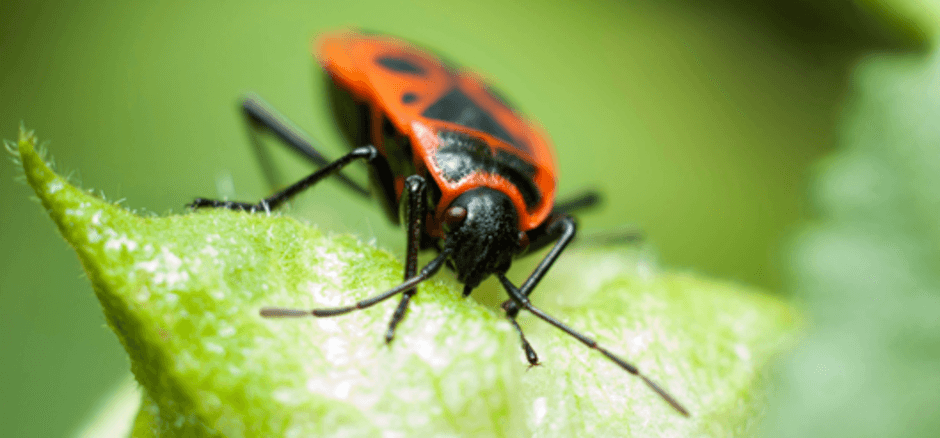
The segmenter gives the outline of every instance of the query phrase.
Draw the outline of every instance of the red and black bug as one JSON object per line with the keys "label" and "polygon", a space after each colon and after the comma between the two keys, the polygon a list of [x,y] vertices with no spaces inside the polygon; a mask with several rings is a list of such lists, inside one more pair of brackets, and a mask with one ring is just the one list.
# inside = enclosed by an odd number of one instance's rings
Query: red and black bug
{"label": "red and black bug", "polygon": [[[467,295],[489,276],[496,275],[511,298],[502,305],[508,318],[519,335],[528,363],[538,365],[538,357],[515,320],[520,310],[526,310],[596,350],[628,372],[635,375],[684,416],[689,412],[670,394],[639,372],[637,368],[533,305],[528,297],[576,234],[576,223],[570,212],[595,204],[599,197],[591,191],[566,202],[555,202],[556,167],[548,138],[533,122],[526,120],[477,75],[448,64],[441,59],[406,42],[391,37],[347,31],[320,37],[314,51],[328,75],[335,119],[354,149],[334,162],[325,158],[301,131],[256,96],[249,96],[242,104],[249,121],[269,130],[320,167],[309,176],[256,204],[196,198],[191,207],[217,207],[250,211],[269,211],[332,174],[359,196],[376,196],[393,223],[405,222],[407,233],[407,253],[403,283],[386,292],[345,307],[307,310],[278,308],[261,309],[262,317],[331,317],[366,308],[399,294],[403,295],[384,337],[390,343],[418,284],[434,275],[445,265],[454,270]],[[552,245],[549,252],[520,287],[505,277],[513,259]],[[370,166],[371,191],[338,172],[356,160],[365,160]],[[418,271],[418,251],[433,248],[439,255]]]}

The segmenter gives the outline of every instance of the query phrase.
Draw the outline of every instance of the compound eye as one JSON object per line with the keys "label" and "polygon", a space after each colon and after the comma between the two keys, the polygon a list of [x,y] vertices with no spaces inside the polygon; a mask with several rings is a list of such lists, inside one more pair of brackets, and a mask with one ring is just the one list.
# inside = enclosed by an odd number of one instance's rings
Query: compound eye
{"label": "compound eye", "polygon": [[444,214],[443,221],[449,228],[453,228],[463,222],[467,215],[467,210],[463,207],[458,206],[454,206],[446,210]]}
{"label": "compound eye", "polygon": [[519,252],[523,252],[529,247],[530,241],[527,233],[523,231],[519,232],[518,240]]}

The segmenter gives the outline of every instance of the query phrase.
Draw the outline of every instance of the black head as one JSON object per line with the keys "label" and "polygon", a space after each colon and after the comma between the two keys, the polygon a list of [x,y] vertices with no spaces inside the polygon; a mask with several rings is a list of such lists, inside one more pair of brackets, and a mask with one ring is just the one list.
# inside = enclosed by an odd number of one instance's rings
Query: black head
{"label": "black head", "polygon": [[526,239],[518,228],[518,214],[514,205],[508,196],[498,190],[483,187],[468,191],[456,198],[449,206],[444,220],[445,234],[445,248],[451,249],[451,261],[459,281],[465,284],[466,294],[492,274],[504,272],[509,269],[513,256],[522,249]]}

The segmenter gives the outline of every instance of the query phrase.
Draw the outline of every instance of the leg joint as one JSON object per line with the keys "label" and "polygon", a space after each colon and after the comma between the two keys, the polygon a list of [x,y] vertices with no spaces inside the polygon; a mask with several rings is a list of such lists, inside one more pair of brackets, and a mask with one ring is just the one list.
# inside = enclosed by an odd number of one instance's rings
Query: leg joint
{"label": "leg joint", "polygon": [[352,154],[357,157],[365,158],[367,162],[372,162],[379,154],[378,149],[371,145],[358,147],[353,150]]}

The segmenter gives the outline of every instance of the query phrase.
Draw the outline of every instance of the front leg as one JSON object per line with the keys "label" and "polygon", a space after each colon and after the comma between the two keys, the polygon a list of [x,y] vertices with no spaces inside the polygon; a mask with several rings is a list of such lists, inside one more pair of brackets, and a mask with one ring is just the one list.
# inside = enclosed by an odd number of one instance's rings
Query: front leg
{"label": "front leg", "polygon": [[[405,189],[403,194],[407,195],[407,248],[404,277],[406,280],[415,276],[417,271],[418,255],[424,233],[423,225],[427,212],[427,184],[425,178],[418,175],[412,175],[405,180]],[[404,317],[410,300],[416,292],[416,287],[404,292],[399,304],[394,313],[385,336],[386,343],[390,343],[394,337],[396,327]]]}
{"label": "front leg", "polygon": [[520,338],[522,347],[526,356],[526,358],[530,365],[529,368],[540,365],[541,364],[538,358],[538,356],[534,349],[526,338],[516,319],[518,313],[518,309],[513,309],[511,310],[509,305],[515,302],[510,300],[503,303],[502,307],[506,311],[506,315],[514,329],[515,329]]}
{"label": "front leg", "polygon": [[[561,253],[574,237],[576,230],[576,225],[573,218],[567,215],[557,215],[549,219],[549,224],[530,232],[530,239],[534,242],[530,247],[529,251],[534,251],[555,241],[555,245],[549,253],[537,267],[526,282],[522,289],[527,297],[533,291],[535,287]],[[538,356],[517,323],[516,318],[521,309],[519,301],[511,299],[504,302],[502,306],[512,325],[519,335],[526,358],[531,367],[539,364]]]}
{"label": "front leg", "polygon": [[344,167],[358,159],[364,159],[370,163],[380,154],[375,147],[370,145],[357,148],[347,154],[279,192],[254,204],[249,203],[198,198],[187,206],[194,208],[210,207],[255,212],[272,210],[298,194],[322,180],[326,177],[335,174]]}
{"label": "front leg", "polygon": [[[577,227],[575,219],[568,215],[550,217],[548,224],[530,232],[530,240],[534,243],[530,245],[529,252],[535,251],[555,240],[555,244],[552,248],[530,275],[523,285],[519,289],[528,297],[571,241],[575,238]],[[508,300],[502,304],[508,315],[512,313],[513,317],[520,309],[519,304],[514,300]]]}

